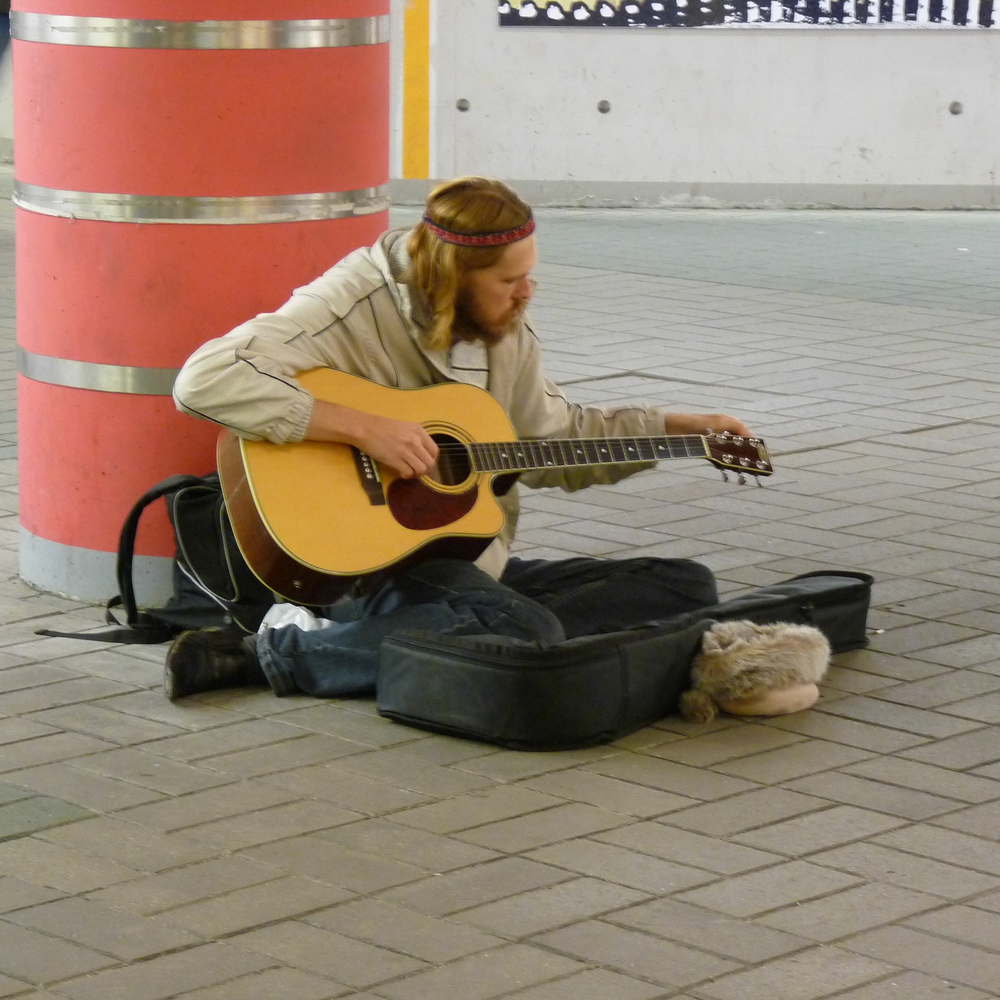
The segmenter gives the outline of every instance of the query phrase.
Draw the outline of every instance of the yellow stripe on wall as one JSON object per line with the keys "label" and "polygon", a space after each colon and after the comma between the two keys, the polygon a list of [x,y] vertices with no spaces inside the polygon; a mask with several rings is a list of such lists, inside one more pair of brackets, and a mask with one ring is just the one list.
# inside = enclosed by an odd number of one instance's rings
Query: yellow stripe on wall
{"label": "yellow stripe on wall", "polygon": [[407,0],[404,11],[403,123],[402,172],[404,178],[424,179],[429,177],[430,163],[430,0]]}

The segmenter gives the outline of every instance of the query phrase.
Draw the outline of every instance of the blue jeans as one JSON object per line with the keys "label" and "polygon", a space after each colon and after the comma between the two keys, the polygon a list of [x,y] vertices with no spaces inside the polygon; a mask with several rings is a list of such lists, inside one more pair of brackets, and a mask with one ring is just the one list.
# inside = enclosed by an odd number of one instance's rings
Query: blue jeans
{"label": "blue jeans", "polygon": [[567,638],[616,631],[717,603],[716,581],[708,568],[688,560],[641,558],[622,561],[580,558],[557,561],[512,559],[498,582],[467,561],[448,559],[428,560],[401,571],[370,595],[331,606],[323,614],[336,623],[312,632],[291,626],[268,630],[256,638],[257,657],[276,695],[301,692],[319,697],[374,694],[380,644],[390,633],[413,628],[441,635],[497,635],[528,642],[558,643]]}

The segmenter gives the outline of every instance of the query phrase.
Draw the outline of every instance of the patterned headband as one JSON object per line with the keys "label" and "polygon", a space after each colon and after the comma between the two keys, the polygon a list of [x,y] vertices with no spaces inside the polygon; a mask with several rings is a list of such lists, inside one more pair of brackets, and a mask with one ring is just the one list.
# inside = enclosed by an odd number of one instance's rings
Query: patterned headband
{"label": "patterned headband", "polygon": [[437,225],[425,214],[422,220],[427,229],[443,241],[460,246],[473,247],[492,247],[510,244],[523,239],[532,234],[535,228],[535,221],[531,216],[526,223],[516,228],[497,232],[468,234],[456,232]]}

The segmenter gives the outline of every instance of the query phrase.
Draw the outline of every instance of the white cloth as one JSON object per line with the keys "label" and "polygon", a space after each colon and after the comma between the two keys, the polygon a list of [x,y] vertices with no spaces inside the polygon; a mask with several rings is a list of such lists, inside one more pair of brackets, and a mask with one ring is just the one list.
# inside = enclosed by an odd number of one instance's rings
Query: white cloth
{"label": "white cloth", "polygon": [[293,625],[303,631],[314,631],[334,623],[329,620],[315,616],[312,612],[303,607],[289,603],[273,604],[266,614],[257,632],[262,633],[269,628],[281,628]]}

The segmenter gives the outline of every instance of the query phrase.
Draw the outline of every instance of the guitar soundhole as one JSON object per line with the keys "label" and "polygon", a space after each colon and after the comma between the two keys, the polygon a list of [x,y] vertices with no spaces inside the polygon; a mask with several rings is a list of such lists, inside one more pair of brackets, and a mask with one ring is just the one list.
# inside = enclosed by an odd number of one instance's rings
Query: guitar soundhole
{"label": "guitar soundhole", "polygon": [[456,486],[464,482],[470,477],[472,470],[470,457],[466,446],[454,437],[441,433],[435,433],[430,435],[440,449],[437,465],[427,474],[427,478],[446,486]]}

